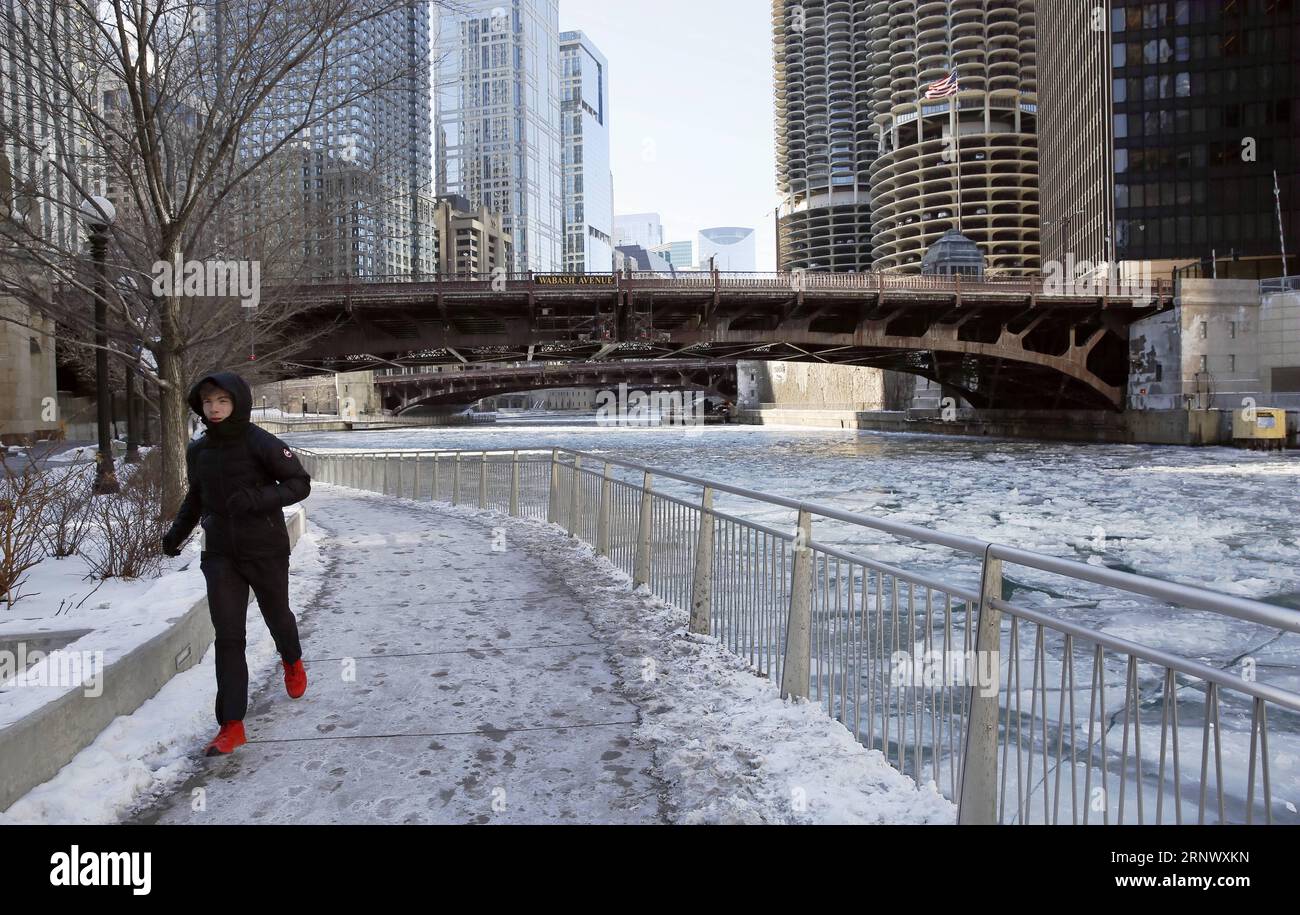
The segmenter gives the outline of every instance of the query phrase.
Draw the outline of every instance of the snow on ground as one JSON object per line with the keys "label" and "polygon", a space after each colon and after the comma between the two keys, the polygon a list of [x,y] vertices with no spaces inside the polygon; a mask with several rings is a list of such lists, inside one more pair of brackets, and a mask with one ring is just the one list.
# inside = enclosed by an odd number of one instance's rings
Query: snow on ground
{"label": "snow on ground", "polygon": [[[214,653],[210,648],[199,664],[175,677],[153,698],[144,703],[133,715],[119,717],[52,779],[32,790],[0,814],[0,824],[31,823],[80,824],[114,823],[141,800],[164,794],[189,775],[195,765],[193,757],[216,732],[212,711],[215,688]],[[197,559],[197,544],[192,542],[189,552],[176,562],[191,562],[185,571],[164,576],[142,600],[124,611],[128,616],[144,610],[163,616],[189,607],[206,592]],[[311,525],[296,546],[291,566],[290,595],[292,607],[310,606],[315,600],[323,581],[324,565]],[[281,673],[278,655],[268,631],[254,619],[247,629],[250,682],[275,681]],[[115,632],[118,627],[105,625],[101,633]],[[13,691],[21,694],[37,692],[27,687]]]}
{"label": "snow on ground", "polygon": [[956,808],[931,786],[921,788],[889,765],[880,751],[864,749],[844,726],[826,716],[817,703],[782,700],[776,684],[757,675],[747,662],[727,651],[716,638],[688,633],[689,615],[641,589],[634,593],[628,576],[586,544],[570,538],[557,526],[460,508],[442,507],[442,511],[480,517],[486,514],[508,531],[507,538],[526,537],[531,551],[571,582],[580,582],[589,597],[593,621],[620,678],[620,686],[643,711],[636,737],[654,747],[655,774],[669,785],[671,820],[680,823],[778,823],[825,824],[952,823]]}

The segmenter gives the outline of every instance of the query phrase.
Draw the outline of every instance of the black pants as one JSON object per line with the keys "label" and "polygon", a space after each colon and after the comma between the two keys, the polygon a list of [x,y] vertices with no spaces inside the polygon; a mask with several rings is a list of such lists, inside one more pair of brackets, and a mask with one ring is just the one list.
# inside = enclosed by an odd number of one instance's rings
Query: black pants
{"label": "black pants", "polygon": [[235,560],[228,557],[203,553],[200,566],[206,579],[209,608],[215,634],[217,691],[215,713],[219,725],[232,721],[243,721],[247,710],[248,692],[248,673],[246,659],[246,624],[250,586],[256,598],[259,608],[283,661],[292,664],[302,656],[297,624],[288,602],[289,556]]}

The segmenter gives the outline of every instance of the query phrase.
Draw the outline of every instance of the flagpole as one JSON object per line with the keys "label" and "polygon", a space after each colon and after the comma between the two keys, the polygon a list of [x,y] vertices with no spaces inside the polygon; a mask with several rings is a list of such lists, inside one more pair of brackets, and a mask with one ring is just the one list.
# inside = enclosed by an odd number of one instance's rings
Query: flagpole
{"label": "flagpole", "polygon": [[[957,93],[955,91],[950,100],[950,109],[952,116],[952,130],[954,137],[954,147],[956,156],[957,202],[956,224],[958,233],[962,234],[962,161],[960,143],[960,125],[958,109],[959,105]],[[956,79],[955,57],[953,49],[952,32],[952,0],[949,0],[947,8],[947,36],[949,76]]]}

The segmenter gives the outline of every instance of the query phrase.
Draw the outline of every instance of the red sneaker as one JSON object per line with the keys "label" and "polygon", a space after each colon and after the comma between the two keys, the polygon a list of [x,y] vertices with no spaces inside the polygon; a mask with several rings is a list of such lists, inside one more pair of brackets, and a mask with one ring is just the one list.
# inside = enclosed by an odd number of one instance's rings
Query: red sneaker
{"label": "red sneaker", "polygon": [[299,698],[305,693],[307,685],[307,678],[303,662],[299,659],[291,665],[282,661],[285,671],[284,676],[286,689],[289,696],[295,699]]}
{"label": "red sneaker", "polygon": [[229,754],[238,747],[246,743],[245,729],[242,721],[233,721],[222,724],[218,734],[209,745],[205,755],[212,756]]}

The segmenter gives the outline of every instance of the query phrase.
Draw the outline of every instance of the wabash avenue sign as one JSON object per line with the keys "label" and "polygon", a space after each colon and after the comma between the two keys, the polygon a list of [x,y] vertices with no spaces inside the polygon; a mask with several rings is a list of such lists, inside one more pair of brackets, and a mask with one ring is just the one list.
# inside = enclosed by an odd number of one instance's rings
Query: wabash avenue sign
{"label": "wabash avenue sign", "polygon": [[613,287],[617,285],[617,277],[613,274],[535,274],[532,281],[537,285],[556,286],[606,286]]}

